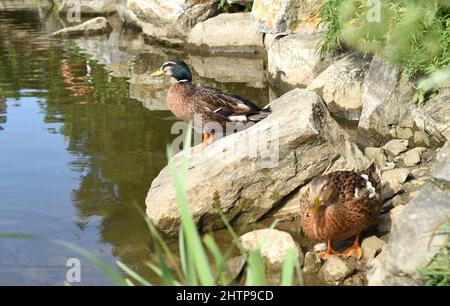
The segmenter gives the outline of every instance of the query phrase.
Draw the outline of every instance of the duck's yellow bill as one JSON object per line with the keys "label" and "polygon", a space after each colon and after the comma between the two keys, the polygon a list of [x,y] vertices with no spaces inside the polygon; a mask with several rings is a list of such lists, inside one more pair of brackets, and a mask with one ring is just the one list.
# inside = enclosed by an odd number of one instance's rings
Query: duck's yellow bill
{"label": "duck's yellow bill", "polygon": [[311,213],[314,215],[316,213],[320,206],[320,201],[318,197],[314,197],[313,201],[313,205],[311,209]]}
{"label": "duck's yellow bill", "polygon": [[150,74],[151,77],[159,77],[165,74],[164,73],[164,72],[161,68],[157,70]]}

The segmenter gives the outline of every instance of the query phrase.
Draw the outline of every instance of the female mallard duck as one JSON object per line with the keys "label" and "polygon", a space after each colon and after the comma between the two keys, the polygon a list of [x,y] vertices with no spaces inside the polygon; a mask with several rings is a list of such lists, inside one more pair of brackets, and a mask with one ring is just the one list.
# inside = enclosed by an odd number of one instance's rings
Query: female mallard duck
{"label": "female mallard duck", "polygon": [[186,63],[180,60],[167,61],[156,71],[151,74],[152,77],[169,76],[177,80],[169,88],[167,96],[167,103],[169,108],[175,116],[186,122],[190,122],[194,121],[194,128],[198,128],[195,124],[197,117],[201,123],[203,135],[203,147],[213,141],[220,128],[223,133],[230,129],[235,130],[232,124],[238,124],[242,126],[250,122],[257,122],[267,117],[271,112],[270,108],[262,109],[249,100],[234,94],[224,92],[218,89],[209,87],[195,87],[192,83],[192,75],[190,70]]}
{"label": "female mallard duck", "polygon": [[373,163],[365,170],[359,172],[347,171],[340,171],[314,178],[311,182],[309,188],[300,199],[300,213],[302,230],[308,238],[319,241],[328,240],[328,249],[320,254],[320,258],[327,259],[334,254],[338,254],[334,248],[332,240],[345,240],[356,235],[355,243],[341,254],[347,257],[352,255],[358,259],[362,258],[362,251],[359,244],[360,233],[375,223],[381,209],[381,198],[380,193],[381,185],[380,172]]}

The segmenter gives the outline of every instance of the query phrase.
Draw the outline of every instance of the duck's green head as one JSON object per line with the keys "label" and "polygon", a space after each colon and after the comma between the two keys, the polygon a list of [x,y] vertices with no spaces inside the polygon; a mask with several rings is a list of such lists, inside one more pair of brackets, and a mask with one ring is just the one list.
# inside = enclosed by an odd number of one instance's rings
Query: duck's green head
{"label": "duck's green head", "polygon": [[151,74],[152,77],[169,76],[174,78],[178,81],[192,81],[192,76],[191,72],[189,68],[185,62],[181,60],[171,60],[173,61],[168,61],[163,64],[159,69]]}

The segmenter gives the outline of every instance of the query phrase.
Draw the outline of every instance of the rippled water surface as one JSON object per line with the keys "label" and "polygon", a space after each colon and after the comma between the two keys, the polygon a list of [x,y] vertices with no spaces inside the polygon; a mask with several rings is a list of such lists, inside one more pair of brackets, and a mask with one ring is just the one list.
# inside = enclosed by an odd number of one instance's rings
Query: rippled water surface
{"label": "rippled water surface", "polygon": [[[150,79],[149,74],[165,60],[177,57],[186,60],[193,68],[196,84],[221,88],[247,97],[262,105],[267,104],[272,94],[265,81],[264,60],[256,58],[203,57],[145,44],[140,35],[119,28],[113,19],[115,30],[108,36],[61,41],[50,39],[48,34],[63,26],[62,21],[44,10],[0,10],[0,232],[27,232],[49,239],[60,239],[86,248],[110,263],[121,260],[152,280],[144,261],[152,259],[149,233],[135,206],[143,208],[146,194],[152,180],[166,163],[165,150],[167,144],[178,135],[171,135],[171,126],[175,121],[165,104],[165,94],[170,82]],[[45,240],[1,239],[0,244],[0,284],[63,284],[66,278],[66,261],[77,254]],[[109,284],[102,274],[84,259],[80,258],[82,267],[82,284]]]}

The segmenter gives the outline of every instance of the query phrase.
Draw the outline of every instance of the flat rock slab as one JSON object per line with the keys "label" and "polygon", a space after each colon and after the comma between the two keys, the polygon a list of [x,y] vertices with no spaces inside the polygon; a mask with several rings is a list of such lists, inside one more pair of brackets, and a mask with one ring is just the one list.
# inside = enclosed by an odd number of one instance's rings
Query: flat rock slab
{"label": "flat rock slab", "polygon": [[250,13],[235,13],[233,14],[222,14],[197,24],[192,29],[188,36],[188,44],[197,50],[201,47],[205,47],[211,52],[230,52],[234,53],[251,52],[261,52],[264,48],[262,33],[256,31],[250,21]]}
{"label": "flat rock slab", "polygon": [[[202,230],[222,228],[224,225],[219,214],[220,209],[230,221],[236,223],[252,223],[257,221],[284,198],[314,177],[326,171],[333,171],[341,169],[361,169],[367,166],[369,162],[350,138],[331,117],[321,98],[314,92],[303,89],[294,89],[271,103],[273,112],[268,118],[245,130],[217,140],[202,151],[199,146],[193,148],[190,153],[187,186],[187,195],[190,211],[198,228]],[[165,167],[153,181],[146,200],[147,214],[156,226],[166,234],[174,236],[178,234],[180,219],[177,201],[169,169]],[[178,154],[173,157],[174,166],[181,167],[182,155]]]}
{"label": "flat rock slab", "polygon": [[89,20],[83,23],[76,26],[64,28],[55,32],[50,36],[55,37],[65,38],[69,37],[74,38],[72,37],[89,36],[102,35],[111,32],[112,28],[108,20],[104,17],[98,17]]}

